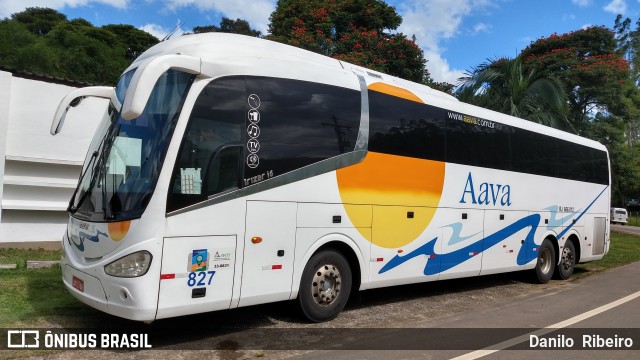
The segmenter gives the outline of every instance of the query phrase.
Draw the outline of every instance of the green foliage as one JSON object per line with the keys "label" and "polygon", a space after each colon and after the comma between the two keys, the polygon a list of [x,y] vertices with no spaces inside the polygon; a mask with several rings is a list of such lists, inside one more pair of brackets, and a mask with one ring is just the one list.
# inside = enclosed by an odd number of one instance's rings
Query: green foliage
{"label": "green foliage", "polygon": [[611,166],[612,180],[612,206],[625,207],[626,201],[626,196],[631,191],[639,188],[640,184],[638,173],[640,173],[639,154],[634,154],[634,149],[625,146],[625,135],[626,125],[623,120],[615,116],[598,113],[592,120],[584,135],[601,143],[608,148]]}
{"label": "green foliage", "polygon": [[0,66],[8,69],[25,71],[67,79],[97,84],[107,84],[114,85],[124,69],[145,50],[158,42],[156,38],[130,25],[107,25],[98,29],[85,19],[67,20],[66,16],[52,9],[38,8],[29,8],[23,12],[12,15],[11,19],[0,20]]}
{"label": "green foliage", "polygon": [[617,41],[617,52],[629,62],[631,70],[631,78],[636,86],[640,81],[640,18],[636,23],[636,29],[631,31],[631,20],[627,18],[623,20],[620,14],[616,17],[614,29]]}
{"label": "green foliage", "polygon": [[271,34],[267,38],[315,52],[413,81],[428,83],[432,81],[425,67],[426,62],[423,53],[417,45],[401,33],[392,34],[388,31],[394,30],[399,26],[402,20],[393,7],[380,0],[280,0],[270,18],[271,22],[269,28]]}
{"label": "green foliage", "polygon": [[251,28],[249,24],[246,20],[238,19],[234,20],[224,17],[221,20],[219,27],[215,25],[203,26],[198,26],[193,28],[193,32],[197,34],[198,33],[217,32],[232,33],[250,36],[255,37],[261,37],[261,32],[257,30]]}
{"label": "green foliage", "polygon": [[556,78],[541,75],[535,68],[527,68],[523,66],[522,59],[518,57],[514,59],[499,59],[482,64],[474,68],[464,77],[460,79],[459,98],[464,101],[535,122],[554,127],[567,130],[573,130],[567,119],[567,97],[563,90],[562,85]]}
{"label": "green foliage", "polygon": [[126,47],[125,56],[127,60],[132,61],[134,60],[149,48],[159,42],[157,38],[147,32],[137,29],[131,25],[121,24],[110,24],[102,27],[102,29],[106,30],[116,35],[119,41],[123,43]]}
{"label": "green foliage", "polygon": [[68,21],[65,15],[60,13],[55,10],[47,8],[31,7],[23,11],[12,15],[11,18],[16,21],[25,25],[28,31],[38,36],[44,36],[52,30],[56,26],[59,24]]}
{"label": "green foliage", "polygon": [[536,69],[542,74],[558,78],[562,82],[569,101],[569,118],[573,125],[582,134],[588,125],[589,115],[596,108],[603,108],[615,113],[620,106],[626,79],[630,76],[628,62],[616,52],[616,42],[613,31],[604,27],[591,27],[561,35],[553,34],[546,38],[542,38],[534,42],[524,49],[520,55],[525,65]]}
{"label": "green foliage", "polygon": [[0,66],[8,68],[21,68],[22,64],[19,60],[22,49],[32,46],[41,40],[38,36],[28,31],[26,25],[16,21],[4,20],[0,22]]}
{"label": "green foliage", "polygon": [[[618,16],[614,31],[604,27],[592,27],[560,35],[556,34],[541,38],[531,44],[520,53],[521,65],[519,70],[513,65],[514,60],[497,60],[474,68],[465,80],[465,84],[456,94],[461,100],[556,127],[573,129],[580,134],[596,140],[607,146],[611,162],[612,182],[612,204],[624,207],[627,199],[640,193],[640,150],[636,143],[640,137],[640,92],[637,85],[640,78],[640,20],[635,31],[630,28],[631,21]],[[527,100],[527,92],[536,79],[547,79],[536,89],[537,95]],[[552,87],[559,87],[562,91],[553,96]],[[564,117],[567,121],[545,121]],[[546,88],[544,97],[539,91]],[[534,119],[543,114],[542,119]]]}

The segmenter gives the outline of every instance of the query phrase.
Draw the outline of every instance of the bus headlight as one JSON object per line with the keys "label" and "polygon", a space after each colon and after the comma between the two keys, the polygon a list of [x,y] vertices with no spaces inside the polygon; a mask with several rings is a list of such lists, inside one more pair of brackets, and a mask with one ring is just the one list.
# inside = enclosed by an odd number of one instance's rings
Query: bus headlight
{"label": "bus headlight", "polygon": [[142,251],[133,253],[123,257],[109,264],[104,267],[105,273],[112,276],[119,277],[125,277],[129,278],[142,276],[146,274],[150,266],[152,259],[152,255],[147,251]]}

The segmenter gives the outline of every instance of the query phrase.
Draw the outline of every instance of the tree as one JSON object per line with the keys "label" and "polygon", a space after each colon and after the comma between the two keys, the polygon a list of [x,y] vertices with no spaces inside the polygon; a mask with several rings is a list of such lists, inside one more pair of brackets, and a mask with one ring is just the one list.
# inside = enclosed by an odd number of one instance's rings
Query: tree
{"label": "tree", "polygon": [[630,65],[631,77],[637,86],[640,81],[640,18],[636,23],[636,29],[631,31],[631,20],[628,18],[622,20],[622,15],[618,14],[615,21],[614,30],[617,42],[617,52],[626,59]]}
{"label": "tree", "polygon": [[119,41],[126,45],[126,50],[125,57],[130,61],[134,60],[150,47],[158,43],[159,41],[156,37],[146,32],[136,28],[131,25],[121,24],[112,24],[101,27],[105,30],[117,35]]}
{"label": "tree", "polygon": [[117,35],[105,29],[97,28],[90,24],[86,26],[86,22],[72,22],[60,23],[44,37],[45,44],[57,54],[58,61],[57,66],[58,76],[70,79],[75,79],[91,83],[109,84],[115,84],[121,73],[128,65],[130,61],[125,58],[126,51],[124,43],[120,42]]}
{"label": "tree", "polygon": [[625,85],[625,95],[622,100],[620,112],[622,117],[628,121],[627,134],[627,142],[629,146],[640,139],[640,92],[638,88],[640,84],[640,18],[636,23],[636,29],[631,31],[631,20],[628,18],[622,20],[622,15],[618,15],[615,21],[614,31],[616,36],[618,53],[628,61],[630,68],[630,78]]}
{"label": "tree", "polygon": [[400,25],[402,20],[393,7],[380,0],[279,0],[276,9],[271,15],[269,28],[270,34],[267,38],[276,41],[299,47],[315,52],[413,81],[431,83],[431,78],[425,67],[426,62],[422,51],[416,44],[401,33],[389,33]]}
{"label": "tree", "polygon": [[614,116],[601,113],[597,113],[587,129],[585,135],[590,138],[600,142],[607,147],[609,154],[611,166],[612,190],[612,205],[616,205],[624,208],[628,194],[637,194],[640,189],[640,165],[639,163],[640,157],[635,148],[625,147],[625,134],[626,124],[621,118]]}
{"label": "tree", "polygon": [[573,125],[582,134],[588,125],[589,115],[597,109],[605,109],[610,112],[617,113],[623,106],[622,100],[624,95],[625,82],[629,75],[629,66],[627,61],[616,52],[616,42],[613,31],[604,27],[592,27],[561,35],[553,34],[546,38],[542,38],[534,42],[524,49],[520,55],[525,66],[535,68],[544,76],[550,76],[559,79],[562,83],[569,102],[569,118]]}
{"label": "tree", "polygon": [[198,26],[193,28],[193,32],[197,34],[198,33],[217,32],[232,33],[250,36],[255,37],[261,37],[261,32],[257,30],[251,28],[249,24],[246,20],[238,19],[234,20],[224,17],[220,21],[220,26],[213,25],[205,26]]}
{"label": "tree", "polygon": [[0,66],[10,69],[18,68],[24,65],[20,59],[20,52],[22,48],[30,46],[40,41],[41,39],[28,30],[25,24],[12,20],[4,19],[6,20],[0,21]]}
{"label": "tree", "polygon": [[130,25],[108,25],[98,28],[86,20],[81,18],[70,20],[55,10],[42,8],[30,8],[22,12],[13,14],[10,19],[0,20],[0,66],[12,70],[29,72],[72,80],[97,84],[115,84],[124,69],[145,50],[159,41],[155,37]]}
{"label": "tree", "polygon": [[25,25],[30,32],[38,36],[44,36],[57,25],[67,21],[67,17],[63,14],[53,9],[36,7],[30,7],[19,13],[14,14],[10,17],[16,21]]}
{"label": "tree", "polygon": [[464,101],[552,127],[568,130],[573,130],[571,125],[567,118],[567,98],[561,83],[553,77],[542,76],[535,68],[525,68],[520,57],[513,59],[502,58],[484,63],[474,68],[464,77],[460,79],[459,98]]}

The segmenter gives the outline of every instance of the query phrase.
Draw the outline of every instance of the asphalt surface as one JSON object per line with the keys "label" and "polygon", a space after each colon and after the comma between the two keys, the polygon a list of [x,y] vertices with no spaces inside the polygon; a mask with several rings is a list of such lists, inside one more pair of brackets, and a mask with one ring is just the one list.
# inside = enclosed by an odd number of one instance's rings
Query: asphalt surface
{"label": "asphalt surface", "polygon": [[640,227],[628,226],[629,225],[612,224],[611,226],[611,230],[613,231],[630,234],[635,235],[640,235]]}
{"label": "asphalt surface", "polygon": [[[488,309],[452,315],[439,321],[435,326],[440,328],[457,329],[452,334],[467,335],[466,329],[483,329],[487,337],[494,337],[504,336],[503,331],[508,328],[513,333],[504,340],[511,340],[525,334],[523,343],[512,342],[508,344],[519,350],[511,350],[497,342],[488,346],[489,351],[499,350],[484,356],[482,352],[436,350],[380,352],[370,351],[318,351],[305,354],[302,359],[385,359],[391,356],[395,359],[449,359],[459,357],[463,359],[504,359],[537,359],[543,357],[558,359],[640,359],[640,283],[637,279],[640,274],[640,261],[575,282],[553,288],[542,293],[536,292],[511,301],[506,299]],[[592,338],[632,338],[635,350],[589,349],[574,349],[580,347],[584,336],[593,343],[597,342]],[[571,337],[574,341],[573,347],[568,347],[566,340],[562,350],[551,350],[532,347],[530,334],[540,337],[555,338],[564,335],[565,339]],[[549,330],[539,330],[548,327],[555,328],[557,332]],[[618,305],[612,302],[620,300],[626,301]],[[413,326],[430,325],[422,323]]]}

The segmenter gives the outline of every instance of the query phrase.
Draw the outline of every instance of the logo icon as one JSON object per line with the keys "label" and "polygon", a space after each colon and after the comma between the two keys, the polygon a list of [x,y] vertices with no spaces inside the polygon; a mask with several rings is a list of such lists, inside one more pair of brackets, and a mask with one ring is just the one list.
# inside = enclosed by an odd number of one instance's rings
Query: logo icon
{"label": "logo icon", "polygon": [[207,249],[192,250],[191,265],[191,272],[202,271],[206,271],[208,266],[208,253]]}
{"label": "logo icon", "polygon": [[250,154],[247,158],[247,165],[248,167],[253,169],[256,168],[259,164],[259,158],[257,154]]}
{"label": "logo icon", "polygon": [[260,107],[261,101],[257,94],[250,94],[248,98],[248,102],[249,106],[253,109],[256,109]]}
{"label": "logo icon", "polygon": [[7,348],[39,348],[39,331],[35,330],[9,330],[7,333]]}
{"label": "logo icon", "polygon": [[256,125],[252,123],[247,128],[247,133],[250,137],[255,138],[259,136],[260,134],[260,128]]}
{"label": "logo icon", "polygon": [[250,153],[254,154],[258,152],[260,148],[260,144],[258,140],[254,138],[251,139],[247,141],[247,148]]}
{"label": "logo icon", "polygon": [[258,123],[260,120],[260,114],[257,110],[253,109],[248,112],[248,120],[254,123]]}

